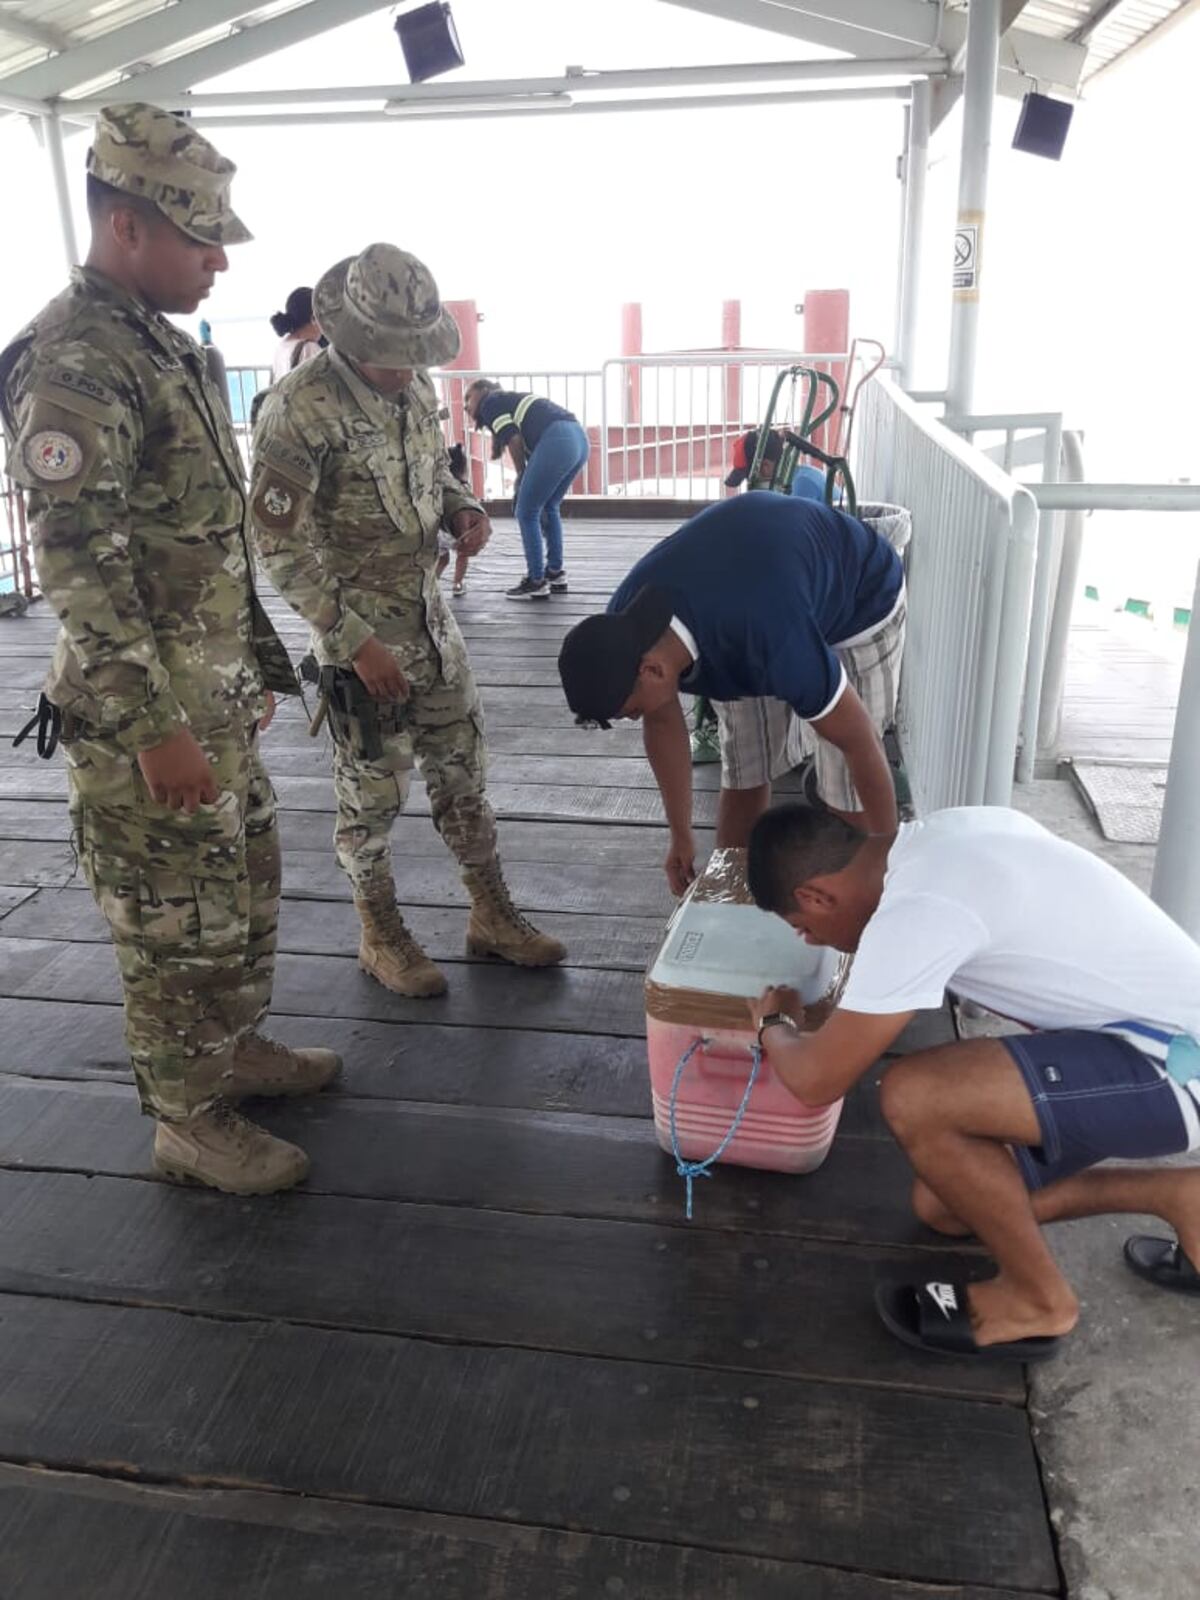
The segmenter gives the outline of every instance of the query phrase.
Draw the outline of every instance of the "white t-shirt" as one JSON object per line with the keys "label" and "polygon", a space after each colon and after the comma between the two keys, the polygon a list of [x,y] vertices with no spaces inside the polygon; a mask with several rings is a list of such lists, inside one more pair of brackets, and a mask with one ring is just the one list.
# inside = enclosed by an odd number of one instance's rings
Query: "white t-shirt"
{"label": "white t-shirt", "polygon": [[[843,1010],[885,1015],[941,1006],[946,987],[1002,1015],[1038,1029],[1093,1029],[1124,1020],[1200,1040],[1200,947],[1138,888],[1108,864],[1015,811],[997,806],[944,809],[923,821],[902,825],[890,851],[881,900],[861,939],[841,1003]],[[1196,1115],[1200,1083],[1191,1083],[1194,1100],[1176,1083],[1190,1131],[1200,1131]]]}
{"label": "white t-shirt", "polygon": [[320,353],[321,347],[316,341],[304,341],[298,345],[294,337],[288,336],[281,340],[276,349],[272,364],[272,382],[277,382],[296,367]]}

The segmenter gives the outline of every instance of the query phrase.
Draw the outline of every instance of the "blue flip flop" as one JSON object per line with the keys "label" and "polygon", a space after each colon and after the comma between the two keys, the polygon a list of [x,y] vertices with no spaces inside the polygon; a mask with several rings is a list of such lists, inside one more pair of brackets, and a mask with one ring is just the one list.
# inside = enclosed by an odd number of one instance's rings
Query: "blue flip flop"
{"label": "blue flip flop", "polygon": [[1039,1361],[1053,1357],[1062,1342],[1058,1336],[1043,1336],[982,1346],[976,1344],[967,1307],[965,1281],[920,1283],[887,1283],[876,1286],[875,1303],[881,1319],[892,1334],[907,1345],[930,1354],[962,1357],[981,1362],[1008,1360]]}

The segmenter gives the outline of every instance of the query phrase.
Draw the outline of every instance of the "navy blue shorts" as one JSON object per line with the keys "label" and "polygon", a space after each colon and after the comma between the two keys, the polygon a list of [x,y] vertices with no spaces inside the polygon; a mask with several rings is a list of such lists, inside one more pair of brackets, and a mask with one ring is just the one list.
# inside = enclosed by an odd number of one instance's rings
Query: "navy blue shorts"
{"label": "navy blue shorts", "polygon": [[1029,1190],[1038,1190],[1108,1158],[1139,1160],[1181,1152],[1188,1147],[1188,1130],[1173,1087],[1148,1057],[1119,1035],[1087,1030],[1063,1030],[1004,1037],[1000,1040],[1016,1062],[1035,1105],[1041,1136],[1040,1146],[1012,1146]]}

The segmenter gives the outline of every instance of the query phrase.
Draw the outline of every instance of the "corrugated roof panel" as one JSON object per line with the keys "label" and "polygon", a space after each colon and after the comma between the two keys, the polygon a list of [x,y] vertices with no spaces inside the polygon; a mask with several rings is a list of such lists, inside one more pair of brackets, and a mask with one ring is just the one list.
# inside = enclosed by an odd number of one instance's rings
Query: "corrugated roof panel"
{"label": "corrugated roof panel", "polygon": [[[139,63],[160,64],[228,35],[233,25],[229,20],[213,27],[178,0],[168,6],[161,0],[27,0],[14,6],[9,0],[0,0],[0,88],[5,78],[41,62],[54,53],[4,32],[3,19],[7,15],[17,24],[21,19],[53,29],[68,41],[68,47],[86,44],[168,8],[178,13],[178,33],[174,41],[155,52],[143,52],[123,65],[123,71]],[[305,0],[267,0],[266,4],[249,0],[237,19],[238,25],[262,21],[303,4]],[[70,93],[77,95],[82,89],[99,90],[113,83],[121,73],[108,72],[86,84],[72,84]]]}

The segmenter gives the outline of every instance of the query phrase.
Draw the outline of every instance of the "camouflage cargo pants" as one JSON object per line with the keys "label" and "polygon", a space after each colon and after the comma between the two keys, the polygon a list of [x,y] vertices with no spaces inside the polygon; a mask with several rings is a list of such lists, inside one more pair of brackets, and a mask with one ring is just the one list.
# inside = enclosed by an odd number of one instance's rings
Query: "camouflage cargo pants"
{"label": "camouflage cargo pants", "polygon": [[336,857],[358,893],[365,896],[391,878],[390,828],[406,804],[414,763],[426,783],[434,826],[461,865],[480,867],[496,855],[496,821],[485,795],[486,754],[479,694],[465,660],[454,683],[446,682],[437,653],[430,644],[427,650],[406,653],[403,668],[410,687],[410,698],[399,707],[381,706],[383,754],[370,762],[335,742],[334,779],[337,810],[334,838]]}
{"label": "camouflage cargo pants", "polygon": [[251,731],[227,730],[201,741],[216,773],[221,797],[190,816],[157,804],[149,795],[135,762],[106,741],[78,740],[66,746],[74,837],[85,875],[110,929],[123,984],[127,1041],[144,1112],[159,1118],[179,1121],[207,1105],[221,1090],[238,1035],[259,1023],[269,1007],[273,979],[280,886],[280,857],[273,792]]}

